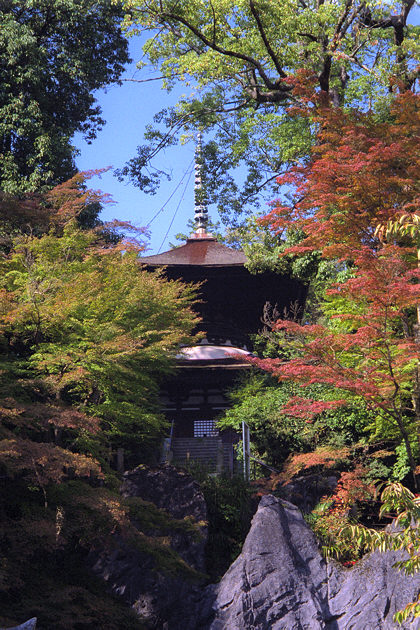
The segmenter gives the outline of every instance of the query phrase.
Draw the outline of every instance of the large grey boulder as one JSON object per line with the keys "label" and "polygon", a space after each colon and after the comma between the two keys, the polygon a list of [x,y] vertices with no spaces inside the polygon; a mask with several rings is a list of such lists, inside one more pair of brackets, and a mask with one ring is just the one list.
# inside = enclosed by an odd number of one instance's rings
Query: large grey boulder
{"label": "large grey boulder", "polygon": [[[393,620],[393,613],[417,597],[420,590],[420,574],[409,578],[391,567],[397,556],[392,553],[372,553],[351,569],[346,569],[334,562],[327,563],[321,556],[315,537],[305,522],[299,510],[292,504],[272,496],[262,498],[241,554],[229,569],[218,585],[207,588],[205,600],[201,604],[202,615],[196,626],[197,630],[393,630],[399,627]],[[405,624],[403,628],[417,630],[420,626],[414,622]]]}
{"label": "large grey boulder", "polygon": [[[151,627],[157,630],[394,630],[398,628],[420,630],[420,622],[408,622],[401,627],[394,623],[393,614],[417,597],[420,591],[420,575],[406,576],[392,567],[399,556],[394,553],[372,553],[349,570],[333,561],[326,562],[321,555],[315,536],[305,522],[299,509],[287,501],[267,495],[261,500],[241,553],[217,585],[206,586],[201,579],[193,579],[185,572],[164,572],[156,563],[153,555],[129,546],[124,540],[116,539],[114,550],[103,550],[93,554],[94,570],[106,580],[114,593],[121,595]],[[125,474],[122,490],[124,497],[138,496],[167,511],[176,519],[192,515],[197,523],[207,518],[204,500],[198,485],[188,474],[170,467],[155,469],[140,468]],[[184,533],[172,535],[171,546],[184,560],[186,568],[196,569],[204,567],[205,527],[199,540]]]}

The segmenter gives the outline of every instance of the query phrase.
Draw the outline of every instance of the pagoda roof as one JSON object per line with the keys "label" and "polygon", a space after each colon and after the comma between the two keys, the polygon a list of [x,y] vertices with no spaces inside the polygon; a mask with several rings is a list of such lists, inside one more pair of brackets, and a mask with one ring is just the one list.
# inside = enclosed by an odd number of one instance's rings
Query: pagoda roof
{"label": "pagoda roof", "polygon": [[209,235],[200,235],[194,234],[184,245],[160,254],[142,257],[139,259],[140,263],[150,266],[198,266],[213,267],[236,266],[243,266],[247,261],[246,255],[241,251],[226,246],[220,243],[213,237]]}

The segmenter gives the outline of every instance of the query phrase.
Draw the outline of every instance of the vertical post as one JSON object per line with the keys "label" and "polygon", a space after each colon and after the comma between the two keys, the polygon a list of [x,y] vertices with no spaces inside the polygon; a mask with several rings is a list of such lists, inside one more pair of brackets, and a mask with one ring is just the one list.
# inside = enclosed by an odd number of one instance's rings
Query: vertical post
{"label": "vertical post", "polygon": [[249,427],[246,422],[242,421],[242,430],[243,452],[243,469],[244,479],[249,482],[250,478],[250,434]]}

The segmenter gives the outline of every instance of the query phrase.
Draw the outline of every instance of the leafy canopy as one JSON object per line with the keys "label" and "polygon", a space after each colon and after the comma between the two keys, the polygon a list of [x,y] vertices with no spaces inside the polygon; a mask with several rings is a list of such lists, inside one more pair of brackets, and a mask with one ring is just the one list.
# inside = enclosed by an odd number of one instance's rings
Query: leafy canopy
{"label": "leafy canopy", "polygon": [[[124,447],[126,466],[136,465],[156,455],[165,422],[158,409],[158,378],[172,368],[179,343],[185,342],[197,318],[191,308],[192,290],[179,282],[167,282],[161,275],[144,271],[137,260],[141,245],[130,239],[109,239],[108,225],[89,230],[78,227],[77,219],[92,202],[101,200],[99,193],[82,188],[82,174],[48,192],[22,201],[7,198],[7,207],[13,202],[18,214],[12,226],[0,216],[5,235],[10,227],[7,251],[0,256],[0,456],[2,544],[0,563],[0,598],[2,615],[15,615],[12,604],[21,611],[31,609],[30,596],[41,620],[50,627],[68,628],[108,617],[103,623],[111,628],[141,626],[122,612],[115,622],[110,601],[108,615],[101,609],[101,598],[92,597],[92,577],[87,585],[72,576],[76,568],[80,576],[86,570],[82,557],[95,545],[115,545],[115,533],[149,556],[154,566],[165,571],[187,571],[185,563],[164,543],[172,531],[199,530],[194,524],[176,521],[137,498],[123,500],[117,492],[118,480],[111,467],[114,450]],[[53,589],[60,606],[41,605],[39,599],[39,582]],[[152,522],[160,537],[156,541],[146,536]]]}
{"label": "leafy canopy", "polygon": [[[155,68],[167,89],[180,82],[186,86],[186,93],[175,107],[158,113],[155,118],[158,127],[149,127],[145,137],[149,144],[139,147],[138,154],[120,172],[144,189],[154,192],[162,175],[151,166],[154,156],[163,148],[171,145],[200,127],[210,132],[209,141],[204,148],[206,187],[210,202],[217,203],[223,220],[233,222],[239,214],[262,203],[265,189],[269,200],[278,188],[276,177],[289,165],[307,155],[313,140],[313,130],[307,119],[291,116],[286,108],[299,99],[293,89],[296,77],[304,76],[307,83],[329,95],[335,105],[353,105],[361,102],[365,108],[385,98],[400,85],[410,88],[417,78],[418,29],[410,24],[414,0],[393,3],[355,0],[286,0],[279,2],[264,0],[221,0],[214,2],[199,0],[124,0],[123,5],[126,11],[125,25],[129,35],[140,33],[150,34],[140,66],[148,64]],[[237,167],[246,163],[247,174],[244,179]]]}
{"label": "leafy canopy", "polygon": [[15,194],[34,191],[45,185],[51,186],[69,178],[75,171],[73,159],[76,154],[70,140],[75,132],[83,132],[88,140],[92,140],[104,122],[92,92],[119,79],[128,60],[127,43],[120,32],[121,10],[119,5],[103,0],[78,2],[74,0],[6,0],[0,4],[0,81],[2,85],[0,96],[0,190]]}
{"label": "leafy canopy", "polygon": [[137,261],[137,250],[120,253],[121,246],[114,249],[97,247],[97,234],[79,230],[72,222],[65,227],[61,237],[51,233],[38,238],[29,236],[21,238],[8,258],[2,262],[3,310],[3,334],[7,336],[9,352],[25,355],[24,365],[41,379],[57,400],[82,406],[86,412],[103,417],[118,446],[139,445],[159,436],[162,421],[157,414],[157,375],[169,369],[170,360],[179,344],[185,342],[195,318],[188,305],[191,294],[179,283],[167,283],[158,275],[141,270]]}
{"label": "leafy canopy", "polygon": [[[289,201],[274,208],[264,220],[275,231],[300,229],[305,235],[304,241],[285,252],[298,255],[319,250],[325,258],[340,259],[348,267],[346,276],[331,286],[324,304],[325,324],[303,325],[290,321],[277,321],[273,328],[285,331],[285,343],[294,345],[297,355],[287,362],[277,359],[256,360],[257,364],[283,379],[299,383],[304,387],[317,383],[327,385],[335,395],[323,405],[340,404],[359,398],[398,431],[404,445],[416,485],[417,438],[419,427],[418,369],[419,354],[416,313],[420,297],[420,275],[415,244],[406,237],[387,243],[378,241],[377,226],[401,215],[408,216],[418,213],[418,187],[420,163],[417,156],[419,107],[418,96],[407,92],[395,99],[391,112],[392,118],[386,122],[378,122],[372,114],[355,111],[348,113],[321,105],[316,114],[318,126],[317,143],[307,164],[293,167],[283,179],[294,191]],[[316,414],[323,410],[318,401],[298,396],[283,409],[290,415]]]}

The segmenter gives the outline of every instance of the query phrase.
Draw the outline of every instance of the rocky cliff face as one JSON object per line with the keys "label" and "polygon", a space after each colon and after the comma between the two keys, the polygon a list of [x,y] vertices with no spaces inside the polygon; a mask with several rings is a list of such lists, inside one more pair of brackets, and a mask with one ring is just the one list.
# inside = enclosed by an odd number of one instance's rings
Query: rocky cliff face
{"label": "rocky cliff face", "polygon": [[171,466],[163,466],[158,468],[139,467],[124,474],[121,492],[124,498],[137,497],[150,502],[167,513],[173,518],[180,520],[187,518],[193,522],[200,524],[200,536],[194,537],[190,534],[179,530],[171,532],[170,547],[179,554],[187,564],[198,571],[205,572],[205,546],[207,538],[207,510],[205,501],[199,485],[189,474],[182,470]]}
{"label": "rocky cliff face", "polygon": [[[394,613],[417,596],[420,589],[420,575],[407,577],[391,567],[397,557],[391,553],[372,553],[351,569],[345,569],[334,562],[325,562],[320,553],[314,536],[296,507],[271,495],[262,498],[241,554],[227,572],[218,585],[207,588],[204,614],[197,628],[212,630],[389,630],[397,628],[392,618]],[[420,626],[405,624],[412,630]]]}
{"label": "rocky cliff face", "polygon": [[[241,553],[217,585],[205,586],[204,582],[182,573],[168,573],[158,568],[152,556],[129,548],[121,541],[118,548],[111,553],[105,551],[95,555],[95,571],[106,580],[114,592],[120,594],[155,630],[394,630],[393,613],[416,598],[420,590],[420,574],[409,578],[391,567],[397,558],[395,554],[371,554],[349,570],[334,562],[326,562],[321,556],[316,539],[297,508],[289,502],[267,495],[261,500]],[[170,467],[152,470],[139,469],[125,474],[122,490],[125,497],[135,496],[151,501],[178,519],[191,514],[197,523],[206,519],[204,499],[196,482],[187,474]],[[204,566],[205,529],[199,539],[178,532],[171,536],[170,544],[191,568],[202,570]],[[420,624],[408,624],[401,628],[419,630]]]}
{"label": "rocky cliff face", "polygon": [[[194,609],[203,592],[204,579],[200,572],[205,570],[205,546],[207,534],[206,525],[207,514],[206,505],[198,483],[189,474],[170,466],[153,469],[142,467],[125,473],[121,490],[122,495],[126,498],[137,497],[153,504],[169,517],[164,537],[168,552],[175,552],[179,562],[165,565],[146,544],[144,550],[135,549],[117,537],[112,550],[92,551],[90,558],[90,564],[96,574],[103,578],[114,593],[120,595],[151,627],[156,629],[175,628],[190,629],[185,624],[185,616],[189,610]],[[152,527],[146,529],[143,522],[140,530],[151,539],[159,540],[162,536],[162,531]],[[197,526],[195,531],[177,526],[186,518]]]}

